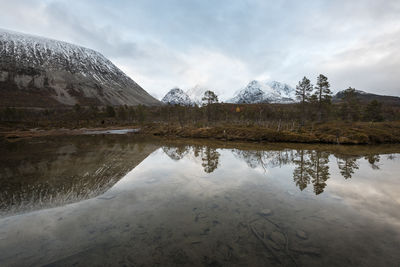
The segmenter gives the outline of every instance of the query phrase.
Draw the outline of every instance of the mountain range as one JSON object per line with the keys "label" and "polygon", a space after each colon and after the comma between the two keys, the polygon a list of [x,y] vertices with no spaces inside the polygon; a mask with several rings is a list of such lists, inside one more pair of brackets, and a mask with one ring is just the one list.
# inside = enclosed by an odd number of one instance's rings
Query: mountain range
{"label": "mountain range", "polygon": [[[275,81],[262,81],[254,80],[249,82],[247,86],[236,92],[233,97],[223,102],[227,103],[242,104],[271,103],[279,103],[284,104],[295,103],[297,100],[295,94],[295,89],[288,84]],[[186,91],[173,89],[163,98],[162,103],[177,104],[186,106],[196,104],[201,106],[201,99],[208,88],[197,86]],[[374,94],[359,90],[356,90],[355,93],[358,100],[362,103],[367,103],[373,100],[376,100],[383,103],[391,105],[400,105],[400,97]],[[344,89],[333,95],[332,102],[337,103],[343,101]]]}
{"label": "mountain range", "polygon": [[56,107],[69,106],[77,104],[84,105],[157,105],[161,103],[149,94],[141,87],[99,52],[69,43],[31,35],[0,29],[0,106],[33,107]]}
{"label": "mountain range", "polygon": [[[85,105],[158,105],[164,103],[186,105],[201,105],[203,95],[209,88],[200,85],[190,88],[186,92],[178,88],[171,89],[161,102],[153,97],[99,52],[69,43],[31,35],[0,29],[0,107],[37,107],[48,108],[72,106],[76,104]],[[287,84],[275,81],[265,81],[253,80],[227,100],[222,102],[233,103],[296,103],[295,89]],[[393,96],[385,96],[356,91],[357,98],[362,102],[367,102],[374,100],[390,104],[400,104],[400,98]],[[343,90],[333,96],[333,102],[340,102],[343,97]]]}
{"label": "mountain range", "polygon": [[206,87],[198,85],[195,86],[187,90],[186,92],[179,88],[174,88],[169,91],[168,92],[162,99],[161,101],[165,104],[180,105],[187,106],[196,105],[201,106],[203,97],[205,92],[210,89]]}
{"label": "mountain range", "polygon": [[295,89],[290,86],[286,84],[275,81],[263,81],[253,80],[244,88],[240,90],[236,93],[234,97],[225,102],[232,103],[242,104],[247,103],[294,103],[296,98],[295,97]]}
{"label": "mountain range", "polygon": [[[244,88],[236,92],[235,96],[223,102],[229,103],[246,104],[255,103],[295,103],[295,89],[286,84],[275,81],[261,81],[253,80]],[[206,87],[198,85],[184,92],[183,90],[175,88],[171,89],[164,97],[161,101],[167,104],[192,105],[194,104],[201,105],[201,100],[205,91],[210,90]]]}

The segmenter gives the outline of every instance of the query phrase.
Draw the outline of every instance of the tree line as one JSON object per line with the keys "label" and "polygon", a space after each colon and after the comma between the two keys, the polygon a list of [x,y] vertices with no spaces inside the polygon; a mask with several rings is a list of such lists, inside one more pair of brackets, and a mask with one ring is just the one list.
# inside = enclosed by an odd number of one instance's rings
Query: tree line
{"label": "tree line", "polygon": [[373,122],[380,121],[393,121],[400,120],[400,106],[386,105],[374,100],[366,104],[360,102],[355,89],[351,87],[344,91],[342,102],[332,103],[332,91],[327,77],[321,74],[317,78],[315,87],[307,77],[303,78],[296,87],[296,95],[298,102],[290,104],[238,104],[220,103],[217,95],[212,91],[206,91],[202,99],[202,105],[197,106],[164,105],[151,107],[142,105],[134,106],[81,106],[77,103],[73,108],[55,109],[28,109],[7,107],[0,110],[0,122],[24,123],[28,126],[42,125],[65,126],[96,126],[120,124],[136,124],[155,123],[172,125],[204,127],[210,125],[222,125],[226,124],[271,127],[279,129],[291,129],[308,123],[334,121],[369,121]]}

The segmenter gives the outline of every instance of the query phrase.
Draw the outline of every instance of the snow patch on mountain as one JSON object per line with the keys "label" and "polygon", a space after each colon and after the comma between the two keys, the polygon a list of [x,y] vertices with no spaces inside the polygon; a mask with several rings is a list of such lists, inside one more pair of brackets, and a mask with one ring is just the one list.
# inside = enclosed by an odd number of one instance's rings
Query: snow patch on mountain
{"label": "snow patch on mountain", "polygon": [[35,95],[35,90],[40,89],[52,90],[51,94],[42,93],[47,97],[53,98],[59,102],[68,105],[72,105],[76,103],[87,104],[135,105],[140,104],[154,105],[159,103],[135,82],[125,74],[109,60],[97,51],[61,41],[0,29],[0,76],[6,76],[3,80],[17,85],[21,89],[30,90],[31,97]]}
{"label": "snow patch on mountain", "polygon": [[253,80],[244,88],[238,91],[235,96],[227,101],[229,103],[248,103],[246,104],[255,103],[291,103],[295,102],[295,90],[290,86],[286,84],[275,81],[261,81]]}
{"label": "snow patch on mountain", "polygon": [[166,104],[175,105],[175,104],[178,105],[188,106],[193,105],[193,102],[185,92],[179,88],[173,88],[165,95],[161,101],[162,102]]}
{"label": "snow patch on mountain", "polygon": [[[190,98],[196,105],[201,106],[202,104],[202,98],[204,97],[204,93],[210,89],[204,86],[198,85],[195,86],[187,90],[186,93]],[[215,93],[218,95],[218,94],[216,91]]]}

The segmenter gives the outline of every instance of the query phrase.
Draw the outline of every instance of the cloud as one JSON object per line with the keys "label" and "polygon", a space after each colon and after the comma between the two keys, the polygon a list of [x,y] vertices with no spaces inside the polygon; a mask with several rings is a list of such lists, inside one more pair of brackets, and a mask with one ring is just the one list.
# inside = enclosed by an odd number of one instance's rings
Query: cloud
{"label": "cloud", "polygon": [[[245,86],[248,80],[253,77],[245,63],[236,58],[227,56],[216,51],[209,50],[202,48],[195,48],[186,52],[176,52],[171,53],[166,47],[154,44],[148,44],[146,52],[144,52],[150,56],[137,59],[121,58],[116,61],[118,66],[145,88],[162,88],[165,92],[174,87],[179,87],[186,90],[197,85],[204,86],[213,90],[217,93],[224,99],[231,97],[233,90],[237,90],[238,86]],[[158,98],[162,98],[164,93],[148,90]],[[148,60],[158,63],[153,65],[146,64]],[[143,73],[144,75],[140,76],[136,73]],[[146,66],[145,70],[142,66]],[[234,82],[234,87],[231,86]]]}
{"label": "cloud", "polygon": [[400,2],[396,0],[379,0],[329,1],[325,0],[307,1],[275,1],[253,0],[238,1],[224,0],[219,1],[203,0],[182,1],[178,0],[97,1],[91,0],[70,2],[65,0],[22,0],[10,1],[0,0],[1,8],[0,27],[44,36],[74,43],[97,50],[108,57],[148,91],[160,98],[172,87],[177,86],[184,88],[199,84],[203,84],[219,92],[222,99],[229,97],[252,79],[267,77],[294,85],[305,75],[314,81],[319,73],[327,75],[335,92],[351,85],[361,90],[396,95],[400,95],[400,88],[396,72],[399,68],[397,52],[400,48],[399,39],[396,35],[400,32]]}
{"label": "cloud", "polygon": [[[356,44],[350,48],[342,51],[332,56],[332,58],[320,63],[328,72],[333,73],[332,78],[337,81],[336,84],[341,90],[350,86],[361,89],[368,88],[375,92],[383,94],[395,94],[399,95],[400,91],[400,77],[398,71],[400,68],[400,56],[397,52],[400,47],[400,30],[394,32],[380,35],[372,40],[363,41]],[[389,90],[393,88],[398,91]]]}

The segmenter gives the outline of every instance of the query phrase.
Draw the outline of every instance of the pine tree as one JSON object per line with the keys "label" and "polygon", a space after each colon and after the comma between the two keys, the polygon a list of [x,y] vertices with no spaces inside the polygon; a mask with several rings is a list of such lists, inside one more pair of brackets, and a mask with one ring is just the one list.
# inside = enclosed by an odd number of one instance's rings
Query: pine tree
{"label": "pine tree", "polygon": [[349,87],[349,88],[343,91],[343,102],[341,106],[341,111],[342,119],[347,120],[357,121],[358,120],[360,116],[360,112],[359,107],[360,106],[359,101],[357,97],[356,90],[353,88]]}
{"label": "pine tree", "polygon": [[375,121],[381,121],[383,120],[382,111],[382,103],[381,103],[376,100],[373,100],[366,106],[365,111],[365,115],[364,115],[366,120]]}
{"label": "pine tree", "polygon": [[317,83],[315,87],[316,92],[315,93],[316,96],[318,100],[318,112],[319,120],[321,120],[323,108],[327,108],[328,107],[326,106],[331,104],[332,95],[332,91],[330,89],[330,85],[327,77],[321,74],[317,77]]}
{"label": "pine tree", "polygon": [[300,80],[299,83],[296,87],[296,93],[295,91],[296,97],[300,102],[301,108],[301,121],[302,125],[304,124],[305,116],[305,110],[306,102],[308,102],[311,96],[311,93],[313,89],[313,86],[308,78],[304,76],[301,82]]}
{"label": "pine tree", "polygon": [[303,77],[303,78],[296,87],[296,91],[295,93],[298,100],[304,105],[309,99],[311,95],[312,89],[313,91],[313,86],[310,81],[307,77]]}
{"label": "pine tree", "polygon": [[203,105],[208,105],[216,103],[218,103],[218,98],[216,94],[212,91],[209,90],[205,92],[203,98],[202,97]]}
{"label": "pine tree", "polygon": [[203,106],[207,106],[207,121],[210,122],[211,120],[211,104],[219,103],[218,102],[218,98],[216,94],[212,91],[209,90],[205,92],[203,98],[202,97]]}

